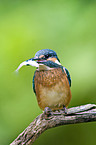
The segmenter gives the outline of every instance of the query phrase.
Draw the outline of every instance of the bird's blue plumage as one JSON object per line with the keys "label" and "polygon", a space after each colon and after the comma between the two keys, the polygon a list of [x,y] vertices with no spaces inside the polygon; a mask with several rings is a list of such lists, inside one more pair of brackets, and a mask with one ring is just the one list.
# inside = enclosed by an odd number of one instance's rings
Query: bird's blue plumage
{"label": "bird's blue plumage", "polygon": [[64,67],[62,68],[64,68],[67,75],[67,76],[69,83],[69,84],[71,88],[71,79],[69,71]]}
{"label": "bird's blue plumage", "polygon": [[46,57],[44,58],[48,57],[52,57],[57,58],[58,61],[60,62],[60,61],[55,51],[54,51],[50,49],[41,49],[43,50],[39,50],[35,55],[35,57],[39,57],[40,55],[44,55]]}
{"label": "bird's blue plumage", "polygon": [[[35,91],[35,82],[34,82],[34,78],[35,78],[35,72],[33,77],[33,90],[36,95],[36,91]],[[35,71],[36,72],[36,71]]]}
{"label": "bird's blue plumage", "polygon": [[52,61],[48,60],[48,61],[41,62],[43,61],[37,63],[41,64],[40,63],[45,65],[51,68],[62,68],[62,69],[64,68],[60,65]]}

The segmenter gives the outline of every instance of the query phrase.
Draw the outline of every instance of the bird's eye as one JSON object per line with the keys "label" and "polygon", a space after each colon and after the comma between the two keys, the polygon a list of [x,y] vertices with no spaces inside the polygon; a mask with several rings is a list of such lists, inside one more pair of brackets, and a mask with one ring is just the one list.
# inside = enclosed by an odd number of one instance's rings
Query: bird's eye
{"label": "bird's eye", "polygon": [[49,59],[49,54],[45,55],[46,60],[48,57]]}

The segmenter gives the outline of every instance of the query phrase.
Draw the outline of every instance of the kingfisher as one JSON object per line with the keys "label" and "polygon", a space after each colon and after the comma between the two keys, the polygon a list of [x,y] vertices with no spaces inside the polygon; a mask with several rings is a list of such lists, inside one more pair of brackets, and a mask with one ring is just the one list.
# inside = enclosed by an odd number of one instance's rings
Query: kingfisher
{"label": "kingfisher", "polygon": [[69,103],[71,99],[71,89],[70,91],[71,83],[71,78],[69,72],[65,67],[61,65],[60,61],[55,51],[54,51],[50,49],[41,49],[43,50],[39,50],[35,55],[35,57],[34,57],[23,62],[22,62],[16,70],[16,72],[24,65],[29,65],[37,67],[33,77],[33,90],[36,95],[37,101],[39,106],[43,111],[47,106],[51,110],[53,111],[61,109],[68,107]]}

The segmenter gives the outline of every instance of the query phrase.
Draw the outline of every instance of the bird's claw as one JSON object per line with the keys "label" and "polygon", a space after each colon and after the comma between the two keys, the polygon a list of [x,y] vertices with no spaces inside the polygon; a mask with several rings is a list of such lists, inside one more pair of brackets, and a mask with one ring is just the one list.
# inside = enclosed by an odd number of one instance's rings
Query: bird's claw
{"label": "bird's claw", "polygon": [[66,109],[65,105],[63,105],[63,110],[62,108],[63,113],[67,115],[67,107]]}
{"label": "bird's claw", "polygon": [[52,115],[53,115],[52,112],[52,111],[49,107],[45,107],[44,112],[44,114],[48,117]]}

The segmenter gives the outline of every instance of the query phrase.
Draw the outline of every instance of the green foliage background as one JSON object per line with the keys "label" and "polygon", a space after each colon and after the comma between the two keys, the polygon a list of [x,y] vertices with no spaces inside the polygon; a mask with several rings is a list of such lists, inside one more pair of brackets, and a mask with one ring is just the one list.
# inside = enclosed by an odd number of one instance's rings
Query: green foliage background
{"label": "green foliage background", "polygon": [[[69,107],[90,103],[96,103],[96,1],[94,0],[58,0],[47,0],[49,1],[41,0],[0,0],[0,145],[6,145],[12,142],[35,118],[38,115],[43,111],[37,106],[37,101],[32,89],[32,79],[35,69],[34,67],[23,67],[20,71],[19,76],[15,76],[13,72],[21,62],[28,59],[33,57],[38,50],[45,48],[50,48],[56,51],[61,61],[62,65],[66,67],[69,71],[71,75],[72,81],[72,85],[71,89],[72,93],[72,99]],[[88,145],[92,145],[96,143],[96,122],[92,123],[80,124],[74,125],[62,126],[57,128],[51,129],[43,133],[36,141],[33,145],[39,145],[43,144],[50,145],[65,145],[63,144],[70,145],[82,145],[80,144]]]}

